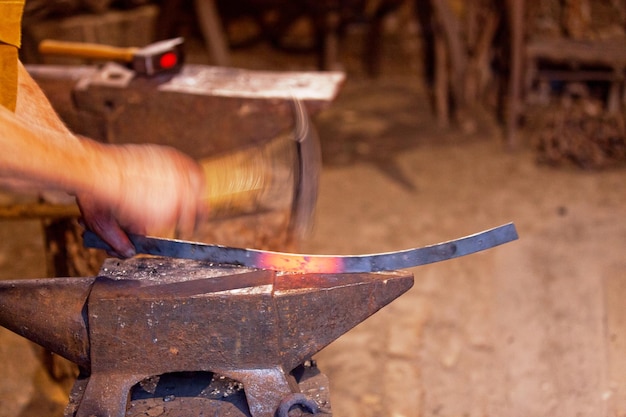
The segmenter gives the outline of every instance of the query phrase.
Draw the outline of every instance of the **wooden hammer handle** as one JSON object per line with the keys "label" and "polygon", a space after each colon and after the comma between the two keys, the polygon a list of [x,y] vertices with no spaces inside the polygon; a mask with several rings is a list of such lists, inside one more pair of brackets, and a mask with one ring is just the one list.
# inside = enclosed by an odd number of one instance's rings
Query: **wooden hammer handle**
{"label": "wooden hammer handle", "polygon": [[138,48],[134,47],[115,47],[107,45],[88,43],[59,41],[55,40],[44,40],[39,45],[39,52],[43,54],[68,56],[92,59],[110,60],[128,62],[133,61],[133,55],[137,52]]}

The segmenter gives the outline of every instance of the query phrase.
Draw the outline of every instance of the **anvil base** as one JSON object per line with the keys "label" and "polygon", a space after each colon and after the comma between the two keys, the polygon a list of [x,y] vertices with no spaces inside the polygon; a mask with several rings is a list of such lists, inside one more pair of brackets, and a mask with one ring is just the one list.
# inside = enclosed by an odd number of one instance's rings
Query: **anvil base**
{"label": "anvil base", "polygon": [[[187,372],[168,374],[147,379],[136,385],[131,392],[130,404],[125,417],[143,417],[147,416],[170,417],[200,417],[204,416],[225,417],[251,417],[242,385],[236,381],[208,372]],[[329,382],[326,376],[320,372],[314,361],[308,361],[293,372],[301,392],[318,404],[320,410],[313,416],[322,417],[332,417],[330,402]],[[64,417],[74,417],[90,377],[77,379],[70,395],[70,401],[65,411]],[[295,407],[288,414],[293,417],[310,414]]]}

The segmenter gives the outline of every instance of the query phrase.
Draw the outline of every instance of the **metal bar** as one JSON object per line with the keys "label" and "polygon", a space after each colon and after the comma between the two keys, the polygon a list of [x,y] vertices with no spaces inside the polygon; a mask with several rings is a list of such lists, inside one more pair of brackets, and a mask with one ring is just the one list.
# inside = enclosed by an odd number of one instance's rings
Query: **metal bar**
{"label": "metal bar", "polygon": [[[482,251],[517,239],[518,235],[514,225],[511,223],[458,239],[429,246],[393,252],[363,255],[311,255],[277,252],[243,248],[238,248],[177,240],[164,239],[131,234],[129,236],[138,253],[211,262],[217,264],[230,265],[297,273],[351,273],[389,271],[409,268],[454,258]],[[111,250],[111,248],[96,235],[87,230],[83,236],[85,246],[100,249]]]}

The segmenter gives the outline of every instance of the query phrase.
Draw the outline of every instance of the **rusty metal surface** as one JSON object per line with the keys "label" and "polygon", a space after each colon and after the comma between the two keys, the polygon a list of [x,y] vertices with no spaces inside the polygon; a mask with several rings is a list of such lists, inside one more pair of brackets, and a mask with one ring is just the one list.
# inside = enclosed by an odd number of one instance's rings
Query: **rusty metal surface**
{"label": "rusty metal surface", "polygon": [[[131,389],[129,404],[125,417],[143,417],[148,416],[171,417],[200,417],[204,416],[235,417],[251,417],[242,383],[226,377],[208,372],[184,372],[160,375],[142,380]],[[297,401],[304,400],[308,403],[314,402],[317,411],[313,416],[324,417],[331,417],[329,382],[326,376],[320,372],[314,361],[308,361],[294,371],[300,392],[294,395],[299,397],[288,399]],[[74,416],[89,378],[80,378],[75,385],[66,412],[66,416]],[[295,405],[288,415],[292,417],[301,416],[306,410],[306,415],[312,415],[307,408]]]}
{"label": "rusty metal surface", "polygon": [[47,95],[55,108],[73,131],[100,140],[116,143],[155,143],[173,146],[190,155],[200,158],[265,142],[294,125],[291,103],[294,98],[303,101],[310,115],[328,106],[338,93],[345,78],[344,73],[258,71],[185,64],[178,75],[164,74],[151,78],[135,77],[133,72],[119,65],[109,64],[101,69],[90,67],[27,66],[28,70]]}
{"label": "rusty metal surface", "polygon": [[[219,267],[203,262],[167,258],[134,258],[125,261],[110,259],[105,262],[97,278],[6,281],[2,283],[0,324],[17,332],[78,363],[83,369],[82,376],[74,390],[72,403],[67,412],[67,417],[125,417],[129,411],[131,390],[140,382],[160,375],[190,372],[209,372],[237,381],[243,388],[248,414],[253,417],[271,417],[285,413],[294,404],[302,404],[301,398],[293,395],[315,392],[302,386],[301,366],[321,349],[408,290],[414,284],[411,273],[341,274],[293,274],[233,267]],[[322,413],[330,409],[326,397],[312,398],[306,395],[307,401],[315,401]],[[51,331],[47,325],[52,317],[58,325]]]}
{"label": "rusty metal surface", "polygon": [[95,280],[94,278],[76,278],[70,280],[64,278],[60,279],[9,280],[0,282],[0,325],[72,361],[85,369],[89,369],[89,343],[86,311],[88,295]]}
{"label": "rusty metal surface", "polygon": [[205,264],[180,260],[162,259],[134,259],[124,262],[112,261],[105,264],[93,288],[89,303],[90,340],[92,374],[76,416],[88,416],[107,406],[110,411],[116,404],[119,410],[110,414],[122,416],[130,388],[141,379],[162,373],[188,371],[212,371],[243,383],[250,412],[254,417],[273,416],[283,398],[299,390],[290,371],[335,339],[410,288],[413,282],[411,274],[366,275],[287,275],[261,270],[207,268]]}

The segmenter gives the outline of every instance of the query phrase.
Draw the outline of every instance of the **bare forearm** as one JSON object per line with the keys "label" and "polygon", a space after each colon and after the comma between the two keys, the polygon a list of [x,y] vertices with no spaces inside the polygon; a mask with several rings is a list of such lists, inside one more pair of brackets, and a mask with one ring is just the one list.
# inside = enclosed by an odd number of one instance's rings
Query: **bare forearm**
{"label": "bare forearm", "polygon": [[79,139],[71,133],[59,118],[41,90],[20,63],[18,75],[18,97],[14,114],[2,107],[0,114],[0,176],[8,184],[30,185],[30,188],[62,190],[72,194],[92,192],[94,188],[99,189],[114,183],[115,178],[107,178],[107,166],[111,167],[111,163],[107,163],[108,152],[103,152],[102,146],[91,141]]}
{"label": "bare forearm", "polygon": [[42,189],[52,189],[61,190],[74,194],[87,191],[96,184],[88,183],[101,176],[94,174],[102,162],[103,155],[96,155],[95,149],[98,145],[81,141],[66,130],[61,131],[42,126],[37,126],[3,108],[0,111],[0,170],[0,177],[35,184]]}
{"label": "bare forearm", "polygon": [[167,231],[177,231],[182,237],[192,232],[197,221],[206,211],[206,204],[200,199],[204,184],[201,168],[194,160],[171,148],[153,145],[108,145],[75,136],[64,126],[37,85],[24,68],[20,66],[18,96],[15,113],[0,107],[0,185],[10,184],[43,190],[59,190],[77,196],[86,224],[102,236],[121,254],[129,257],[133,247],[121,230],[141,233]]}

